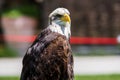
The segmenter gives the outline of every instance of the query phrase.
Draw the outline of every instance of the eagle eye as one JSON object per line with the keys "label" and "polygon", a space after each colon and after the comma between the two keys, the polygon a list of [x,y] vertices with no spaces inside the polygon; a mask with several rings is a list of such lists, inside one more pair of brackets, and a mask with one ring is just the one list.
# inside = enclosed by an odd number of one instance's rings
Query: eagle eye
{"label": "eagle eye", "polygon": [[56,17],[62,17],[62,15],[58,14],[57,13]]}

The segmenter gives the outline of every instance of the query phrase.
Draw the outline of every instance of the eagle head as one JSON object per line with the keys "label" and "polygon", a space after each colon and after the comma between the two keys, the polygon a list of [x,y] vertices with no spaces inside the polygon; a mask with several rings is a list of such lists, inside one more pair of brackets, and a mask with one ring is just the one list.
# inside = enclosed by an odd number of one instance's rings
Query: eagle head
{"label": "eagle head", "polygon": [[49,26],[52,31],[57,32],[65,36],[69,39],[71,35],[71,30],[70,29],[71,25],[70,12],[65,8],[59,8],[55,9],[51,14],[50,12],[49,19],[49,25],[51,26]]}

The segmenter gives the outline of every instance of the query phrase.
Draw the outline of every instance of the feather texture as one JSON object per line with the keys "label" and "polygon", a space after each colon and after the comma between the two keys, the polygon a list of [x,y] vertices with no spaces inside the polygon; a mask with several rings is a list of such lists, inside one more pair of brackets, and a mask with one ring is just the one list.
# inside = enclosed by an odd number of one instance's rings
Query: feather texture
{"label": "feather texture", "polygon": [[53,32],[48,28],[41,32],[41,33],[36,39],[32,45],[29,48],[25,56],[24,55],[23,63],[23,67],[21,75],[21,79],[19,80],[73,80],[73,57],[71,52],[71,48],[68,41],[65,36],[62,35],[58,33],[54,32]]}
{"label": "feather texture", "polygon": [[[28,49],[23,59],[23,66],[21,74],[20,80],[73,80],[74,73],[73,72],[73,58],[71,48],[69,43],[69,39],[71,34],[70,27],[71,23],[69,15],[70,14],[68,10],[64,8],[59,8],[55,10],[49,15],[50,22],[49,26],[40,33],[37,37],[33,43]],[[62,20],[61,18],[62,16]],[[58,16],[59,15],[61,16]]]}

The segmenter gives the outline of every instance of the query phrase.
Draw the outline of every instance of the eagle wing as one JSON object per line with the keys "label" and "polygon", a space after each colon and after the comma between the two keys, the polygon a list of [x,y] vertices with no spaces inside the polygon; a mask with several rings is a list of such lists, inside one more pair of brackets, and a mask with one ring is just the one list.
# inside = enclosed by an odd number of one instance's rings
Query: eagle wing
{"label": "eagle wing", "polygon": [[71,51],[70,45],[65,36],[59,34],[54,32],[52,32],[48,29],[45,30],[41,32],[41,33],[36,39],[27,51],[27,52],[23,59],[23,67],[21,75],[21,79],[19,80],[73,80],[73,57]]}

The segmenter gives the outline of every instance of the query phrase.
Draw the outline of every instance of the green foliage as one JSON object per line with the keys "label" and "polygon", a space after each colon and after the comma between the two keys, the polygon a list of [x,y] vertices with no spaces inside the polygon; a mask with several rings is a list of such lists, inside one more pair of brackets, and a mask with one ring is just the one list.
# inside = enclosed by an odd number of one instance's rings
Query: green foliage
{"label": "green foliage", "polygon": [[[17,55],[17,53],[13,50],[7,47],[0,47],[0,57],[16,57]],[[0,78],[0,80],[1,80],[1,79]]]}
{"label": "green foliage", "polygon": [[17,18],[21,16],[28,16],[37,18],[40,14],[40,12],[36,6],[34,5],[24,5],[17,7],[10,9],[12,8],[4,10],[2,14],[2,16],[5,16],[11,18]]}
{"label": "green foliage", "polygon": [[1,15],[4,16],[11,18],[17,18],[21,16],[22,14],[20,11],[16,10],[10,10],[12,11],[7,11]]}

